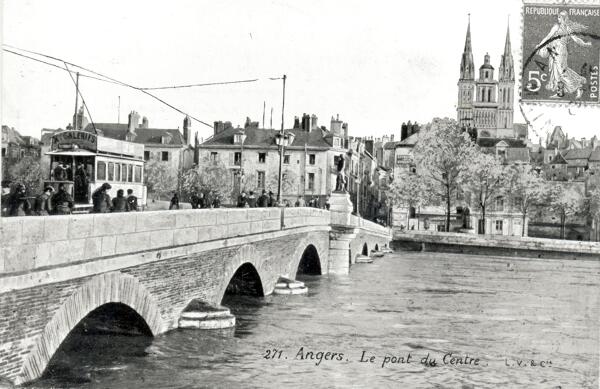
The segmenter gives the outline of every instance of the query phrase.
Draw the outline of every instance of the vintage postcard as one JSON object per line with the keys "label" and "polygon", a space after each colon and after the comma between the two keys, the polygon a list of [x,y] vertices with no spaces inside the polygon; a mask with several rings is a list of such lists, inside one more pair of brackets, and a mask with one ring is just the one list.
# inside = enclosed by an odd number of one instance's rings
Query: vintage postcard
{"label": "vintage postcard", "polygon": [[415,2],[372,1],[114,0],[0,0],[1,40],[0,277],[0,388],[426,388],[598,388],[600,367],[600,135],[598,78],[600,55],[600,1],[470,0]]}

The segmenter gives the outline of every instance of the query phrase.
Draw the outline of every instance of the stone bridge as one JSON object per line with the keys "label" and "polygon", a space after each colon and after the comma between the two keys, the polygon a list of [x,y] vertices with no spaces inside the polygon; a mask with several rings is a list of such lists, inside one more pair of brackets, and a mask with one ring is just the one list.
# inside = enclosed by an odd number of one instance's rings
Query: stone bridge
{"label": "stone bridge", "polygon": [[167,211],[134,213],[2,218],[0,226],[0,376],[16,384],[29,382],[41,376],[53,355],[72,330],[93,311],[115,305],[133,312],[144,320],[148,334],[155,335],[177,328],[180,315],[192,300],[219,305],[232,280],[251,280],[256,296],[270,295],[280,275],[294,279],[298,272],[322,274],[347,274],[356,256],[388,245],[392,236],[388,229],[351,215],[348,208],[335,210],[330,211],[308,208],[220,209]]}

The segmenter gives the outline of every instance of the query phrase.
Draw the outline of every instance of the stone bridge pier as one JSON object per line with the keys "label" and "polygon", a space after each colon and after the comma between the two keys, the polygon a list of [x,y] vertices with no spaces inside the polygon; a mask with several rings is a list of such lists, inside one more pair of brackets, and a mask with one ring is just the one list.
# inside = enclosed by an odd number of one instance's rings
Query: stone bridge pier
{"label": "stone bridge pier", "polygon": [[346,211],[332,206],[332,212],[310,208],[219,209],[7,218],[0,219],[0,377],[18,385],[40,378],[55,353],[73,330],[90,317],[135,317],[143,323],[142,332],[153,336],[177,328],[183,311],[194,301],[218,306],[227,292],[241,292],[258,296],[271,294],[280,276],[295,279],[298,273],[327,274],[346,274],[356,255],[386,246],[391,239],[390,230],[351,215]]}

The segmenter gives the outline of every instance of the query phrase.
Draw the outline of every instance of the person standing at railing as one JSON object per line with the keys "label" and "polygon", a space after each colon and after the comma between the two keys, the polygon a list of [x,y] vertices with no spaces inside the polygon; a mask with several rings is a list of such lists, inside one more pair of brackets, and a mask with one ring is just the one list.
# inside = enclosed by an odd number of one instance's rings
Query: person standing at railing
{"label": "person standing at railing", "polygon": [[127,192],[128,196],[127,198],[127,202],[129,209],[129,211],[138,211],[138,200],[136,196],[134,194],[133,196],[133,191],[132,189],[128,189]]}
{"label": "person standing at railing", "polygon": [[58,188],[59,188],[58,192],[52,197],[52,204],[55,214],[60,215],[64,215],[72,213],[73,204],[73,200],[69,193],[65,189],[65,185],[62,183],[60,183]]}
{"label": "person standing at railing", "polygon": [[257,203],[258,207],[268,207],[269,205],[269,198],[265,189],[262,190],[262,194],[259,198]]}
{"label": "person standing at railing", "polygon": [[31,210],[31,205],[29,201],[26,197],[26,187],[22,184],[17,184],[14,192],[10,196],[8,200],[8,216],[25,216],[29,214]]}
{"label": "person standing at railing", "polygon": [[107,183],[103,183],[100,187],[96,189],[92,195],[93,204],[92,213],[106,213],[110,212],[112,206],[110,197],[107,192],[107,191],[111,189],[111,185]]}
{"label": "person standing at railing", "polygon": [[54,190],[53,186],[48,186],[44,188],[44,192],[36,198],[34,209],[34,213],[39,216],[47,216],[52,213],[52,206],[51,197]]}
{"label": "person standing at railing", "polygon": [[112,207],[111,212],[128,212],[129,208],[127,200],[124,196],[124,192],[122,188],[117,191],[117,195],[116,197],[112,199]]}
{"label": "person standing at railing", "polygon": [[180,208],[179,203],[178,193],[174,193],[172,199],[171,197],[170,203],[169,210],[177,210]]}
{"label": "person standing at railing", "polygon": [[257,204],[257,199],[253,191],[250,191],[249,194],[247,201],[248,207],[253,208],[255,208]]}

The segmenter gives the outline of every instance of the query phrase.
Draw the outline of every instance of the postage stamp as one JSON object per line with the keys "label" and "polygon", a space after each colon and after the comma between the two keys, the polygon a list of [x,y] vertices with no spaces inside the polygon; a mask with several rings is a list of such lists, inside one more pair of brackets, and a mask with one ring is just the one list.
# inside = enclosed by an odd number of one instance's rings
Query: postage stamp
{"label": "postage stamp", "polygon": [[600,2],[596,3],[577,4],[568,2],[554,3],[550,1],[543,3],[525,1],[523,6],[522,55],[521,101],[525,103],[555,103],[583,105],[600,105],[599,80],[600,52]]}

